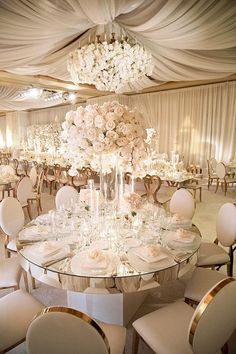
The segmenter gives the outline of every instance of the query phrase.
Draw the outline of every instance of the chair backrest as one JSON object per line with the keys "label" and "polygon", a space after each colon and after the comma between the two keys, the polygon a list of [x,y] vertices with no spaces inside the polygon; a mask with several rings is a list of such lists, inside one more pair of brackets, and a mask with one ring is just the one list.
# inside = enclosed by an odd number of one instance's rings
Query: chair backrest
{"label": "chair backrest", "polygon": [[234,278],[227,278],[222,280],[212,287],[208,293],[206,294],[197,307],[190,322],[189,329],[189,341],[195,354],[204,354],[217,353],[227,341],[236,327],[236,282]]}
{"label": "chair backrest", "polygon": [[226,174],[226,168],[224,164],[225,163],[220,162],[216,165],[216,169],[215,170],[218,178],[219,177],[220,179],[224,179]]}
{"label": "chair backrest", "polygon": [[12,197],[6,197],[8,198],[4,198],[0,204],[0,225],[2,229],[5,233],[6,234],[10,236],[16,236],[23,227],[24,225],[25,220],[24,213],[22,209],[21,205],[17,199]]}
{"label": "chair backrest", "polygon": [[5,165],[2,171],[2,172],[6,174],[15,175],[15,171],[13,167],[9,165]]}
{"label": "chair backrest", "polygon": [[19,183],[17,187],[16,193],[17,197],[17,198],[21,204],[23,204],[27,203],[27,199],[31,196],[33,188],[33,184],[30,178],[26,176],[27,177],[22,178]]}
{"label": "chair backrest", "polygon": [[225,203],[220,209],[218,213],[216,223],[216,227],[217,237],[220,243],[224,246],[230,246],[235,242],[236,238],[236,205],[232,203]]}
{"label": "chair backrest", "polygon": [[176,213],[183,217],[187,219],[192,219],[193,216],[195,211],[195,204],[194,199],[192,195],[188,190],[181,188],[174,193],[170,201],[170,212],[172,213]]}
{"label": "chair backrest", "polygon": [[60,188],[57,193],[55,199],[56,208],[58,209],[60,206],[68,204],[71,200],[72,198],[76,198],[78,196],[78,192],[77,191],[74,187],[70,186],[64,186]]}
{"label": "chair backrest", "polygon": [[36,166],[34,166],[30,169],[29,176],[33,184],[33,187],[35,187],[37,182],[37,177],[38,177],[37,173],[37,169]]}
{"label": "chair backrest", "polygon": [[40,195],[42,191],[43,184],[44,178],[44,170],[41,170],[38,175],[37,179],[37,183],[36,190],[37,194]]}
{"label": "chair backrest", "polygon": [[157,192],[160,190],[161,186],[161,182],[162,184],[160,177],[156,176],[154,176],[146,175],[143,179],[145,188],[147,193],[147,197],[148,199],[153,198],[154,202],[158,203],[157,198]]}
{"label": "chair backrest", "polygon": [[214,172],[217,164],[217,160],[213,157],[209,159],[211,169],[212,169]]}
{"label": "chair backrest", "polygon": [[66,353],[89,354],[94,353],[105,354],[109,354],[109,344],[105,334],[97,323],[87,315],[71,308],[63,307],[48,307],[42,311],[40,315],[35,318],[31,323],[28,329],[26,337],[27,353],[32,354],[38,354],[53,353],[62,354]]}

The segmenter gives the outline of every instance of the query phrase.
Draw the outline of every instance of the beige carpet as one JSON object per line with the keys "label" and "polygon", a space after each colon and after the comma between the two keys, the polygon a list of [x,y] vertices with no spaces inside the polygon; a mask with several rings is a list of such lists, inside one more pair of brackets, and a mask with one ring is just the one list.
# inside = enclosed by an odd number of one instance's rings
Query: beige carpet
{"label": "beige carpet", "polygon": [[[215,223],[217,213],[221,205],[226,202],[236,202],[236,193],[235,189],[228,192],[226,198],[220,190],[215,195],[213,186],[209,192],[205,186],[203,186],[203,200],[201,204],[198,200],[196,206],[196,212],[193,221],[199,228],[202,234],[204,240],[212,241],[216,238]],[[173,281],[165,283],[165,285],[158,288],[151,293],[140,308],[135,316],[137,318],[166,304],[182,298],[186,282],[191,275],[189,272],[180,280]],[[66,305],[66,291],[57,289],[38,283],[37,284],[37,289],[32,291],[32,295],[36,297],[46,305]],[[53,208],[54,208],[54,197],[49,195],[47,191],[43,195],[43,213]],[[131,354],[132,332],[132,325],[130,324],[128,328],[126,348],[126,354]],[[230,341],[230,354],[236,353],[236,331]],[[10,351],[9,353],[21,354],[26,353],[24,343],[15,349]],[[150,354],[153,352],[143,344],[141,344],[139,350],[139,354]],[[2,296],[8,292],[8,290],[0,290],[0,296]],[[3,244],[0,244],[0,251],[2,257],[3,255]],[[33,205],[33,215],[36,216],[36,210]],[[221,272],[226,273],[224,267]]]}

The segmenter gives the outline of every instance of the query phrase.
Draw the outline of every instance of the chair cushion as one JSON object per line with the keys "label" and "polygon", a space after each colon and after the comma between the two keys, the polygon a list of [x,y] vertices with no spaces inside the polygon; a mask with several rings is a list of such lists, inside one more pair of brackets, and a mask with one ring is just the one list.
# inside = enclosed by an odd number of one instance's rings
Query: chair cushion
{"label": "chair cushion", "polygon": [[181,301],[171,304],[149,314],[142,317],[134,322],[133,326],[136,330],[155,353],[168,354],[188,354],[193,353],[189,344],[187,335],[189,323],[193,315],[194,311],[192,307]]}
{"label": "chair cushion", "polygon": [[108,324],[102,322],[98,322],[100,327],[101,327],[105,334],[108,340],[110,347],[110,354],[123,354],[125,345],[126,337],[126,329],[125,327],[116,325]]}
{"label": "chair cushion", "polygon": [[25,338],[28,327],[33,318],[38,312],[42,310],[44,306],[30,295],[26,292],[22,290],[17,290],[5,296],[0,299],[0,351],[2,351],[17,343]]}
{"label": "chair cushion", "polygon": [[211,243],[203,242],[200,247],[198,253],[197,267],[198,266],[205,266],[217,264],[224,264],[229,262],[230,258],[227,252],[221,247],[214,243]]}
{"label": "chair cushion", "polygon": [[193,300],[197,302],[200,302],[203,297],[214,285],[227,276],[217,271],[205,268],[202,268],[196,267],[191,278],[187,284],[184,296],[189,299]]}
{"label": "chair cushion", "polygon": [[0,260],[0,288],[14,287],[18,285],[19,280],[21,271],[21,268],[18,262],[18,261],[17,257],[11,257],[13,258],[8,258]]}
{"label": "chair cushion", "polygon": [[17,240],[13,239],[7,244],[7,249],[12,252],[17,252],[16,241]]}

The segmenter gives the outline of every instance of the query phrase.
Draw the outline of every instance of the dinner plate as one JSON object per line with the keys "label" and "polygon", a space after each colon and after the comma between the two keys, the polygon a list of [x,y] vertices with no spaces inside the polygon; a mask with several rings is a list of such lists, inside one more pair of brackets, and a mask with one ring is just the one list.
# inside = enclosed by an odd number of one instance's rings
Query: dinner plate
{"label": "dinner plate", "polygon": [[142,259],[136,254],[132,248],[130,251],[128,251],[127,255],[130,265],[134,267],[134,269],[141,273],[145,273],[155,271],[159,271],[166,268],[177,265],[176,264],[175,260],[174,262],[174,257],[168,253],[168,251],[161,247],[160,252],[167,256],[155,262],[149,263],[148,263]]}
{"label": "dinner plate", "polygon": [[96,276],[110,276],[115,272],[117,267],[120,262],[120,258],[115,254],[112,252],[107,250],[103,250],[102,253],[106,259],[106,265],[108,266],[101,266],[101,265],[97,268],[96,269],[96,264],[94,262],[94,269],[90,263],[89,267],[86,267],[86,259],[88,255],[88,252],[92,251],[90,250],[86,250],[78,253],[71,259],[71,268],[72,272],[76,275],[91,276],[95,275]]}

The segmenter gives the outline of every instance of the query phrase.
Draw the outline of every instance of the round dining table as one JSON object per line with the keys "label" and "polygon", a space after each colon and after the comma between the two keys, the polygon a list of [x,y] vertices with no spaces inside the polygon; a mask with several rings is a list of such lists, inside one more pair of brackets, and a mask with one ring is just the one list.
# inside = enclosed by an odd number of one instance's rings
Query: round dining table
{"label": "round dining table", "polygon": [[104,215],[96,220],[92,220],[86,207],[74,209],[68,208],[43,214],[32,221],[20,232],[17,238],[17,244],[18,254],[21,266],[35,278],[44,283],[66,290],[68,305],[87,313],[97,319],[110,323],[126,325],[130,320],[151,290],[161,285],[163,282],[177,277],[179,272],[195,255],[201,243],[201,236],[197,227],[188,220],[179,220],[157,207],[148,205],[145,210],[134,215],[125,214],[116,216]]}

